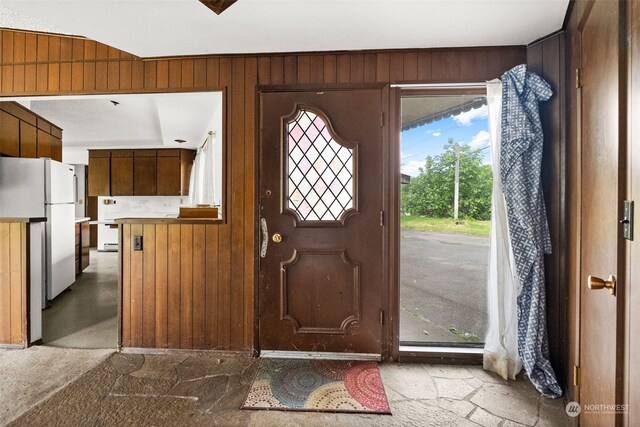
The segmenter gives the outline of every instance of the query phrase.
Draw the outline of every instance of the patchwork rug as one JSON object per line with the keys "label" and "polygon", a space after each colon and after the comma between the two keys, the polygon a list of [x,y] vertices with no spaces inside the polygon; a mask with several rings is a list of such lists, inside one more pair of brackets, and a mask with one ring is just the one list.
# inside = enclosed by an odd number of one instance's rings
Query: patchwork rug
{"label": "patchwork rug", "polygon": [[261,359],[259,368],[242,407],[244,409],[267,409],[309,411],[344,412],[387,414],[391,413],[377,363],[372,361],[269,359]]}

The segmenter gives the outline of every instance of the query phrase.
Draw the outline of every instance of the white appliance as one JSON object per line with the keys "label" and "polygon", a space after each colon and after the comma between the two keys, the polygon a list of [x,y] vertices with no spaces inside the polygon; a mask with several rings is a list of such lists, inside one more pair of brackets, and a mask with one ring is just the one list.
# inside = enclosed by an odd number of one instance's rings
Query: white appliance
{"label": "white appliance", "polygon": [[0,158],[0,217],[46,217],[45,236],[45,261],[46,269],[45,276],[46,298],[50,301],[75,282],[75,224],[74,167],[46,158],[35,159],[19,158]]}
{"label": "white appliance", "polygon": [[81,218],[86,217],[86,172],[87,166],[82,164],[71,164],[70,166],[74,167],[74,192],[75,210],[75,214],[76,218]]}

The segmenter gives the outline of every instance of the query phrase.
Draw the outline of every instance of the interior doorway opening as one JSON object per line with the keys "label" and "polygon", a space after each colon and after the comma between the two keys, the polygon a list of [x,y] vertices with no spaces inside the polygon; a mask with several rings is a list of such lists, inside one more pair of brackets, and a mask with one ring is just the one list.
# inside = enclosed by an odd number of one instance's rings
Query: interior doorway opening
{"label": "interior doorway opening", "polygon": [[[38,261],[33,263],[41,274],[32,276],[29,284],[30,306],[29,343],[68,348],[114,349],[118,347],[118,327],[119,233],[115,220],[119,218],[177,218],[182,207],[216,206],[220,218],[225,218],[224,137],[223,90],[199,92],[18,97],[0,98],[0,103],[19,116],[49,123],[61,132],[61,155],[23,155],[26,137],[32,134],[34,147],[40,147],[46,142],[39,128],[28,134],[17,117],[19,147],[17,155],[2,157],[3,166],[12,170],[23,168],[44,172],[37,182],[26,182],[21,175],[8,173],[0,177],[0,191],[4,200],[10,196],[13,207],[3,203],[1,214],[10,217],[45,217],[52,231],[43,227]],[[91,177],[99,174],[91,169],[91,152],[98,152],[107,172],[102,191],[92,191]],[[29,204],[23,202],[43,178],[51,193],[61,193],[55,200],[48,194]],[[65,205],[64,215],[49,215],[43,205]],[[46,173],[54,169],[63,169],[63,173]],[[146,189],[137,185],[141,182],[150,184]],[[52,291],[51,282],[57,285]]]}
{"label": "interior doorway opening", "polygon": [[488,263],[491,208],[492,176],[485,90],[426,90],[401,92],[400,169],[401,173],[400,206],[400,346],[427,347],[482,348],[487,322],[487,306],[486,287]]}

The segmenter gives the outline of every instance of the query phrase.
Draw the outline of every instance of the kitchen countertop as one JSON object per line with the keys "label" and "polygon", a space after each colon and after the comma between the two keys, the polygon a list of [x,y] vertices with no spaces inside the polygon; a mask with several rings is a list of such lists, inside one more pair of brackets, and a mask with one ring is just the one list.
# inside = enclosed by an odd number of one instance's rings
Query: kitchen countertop
{"label": "kitchen countertop", "polygon": [[88,217],[79,217],[75,219],[75,223],[79,223],[88,221],[91,219]]}
{"label": "kitchen countertop", "polygon": [[143,217],[141,218],[121,218],[115,219],[115,224],[143,224],[147,223],[174,224],[222,224],[224,223],[223,219],[201,218],[178,218],[174,217],[154,218],[149,218]]}
{"label": "kitchen countertop", "polygon": [[42,222],[46,222],[48,218],[44,217],[0,217],[0,223],[23,223]]}

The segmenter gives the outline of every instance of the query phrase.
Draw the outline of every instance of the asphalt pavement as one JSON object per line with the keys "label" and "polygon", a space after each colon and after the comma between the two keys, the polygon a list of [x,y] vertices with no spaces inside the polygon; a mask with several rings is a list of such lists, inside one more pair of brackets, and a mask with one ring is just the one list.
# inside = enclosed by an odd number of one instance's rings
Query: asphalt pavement
{"label": "asphalt pavement", "polygon": [[487,319],[486,281],[488,265],[489,237],[417,231],[401,228],[400,297],[400,341],[437,342],[483,342]]}

